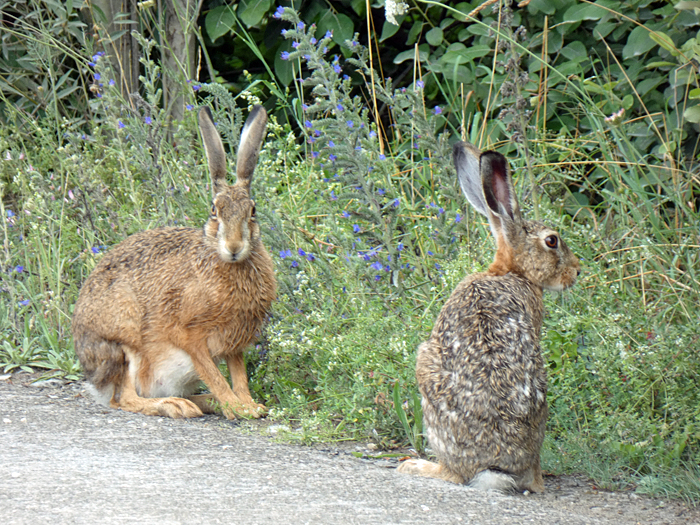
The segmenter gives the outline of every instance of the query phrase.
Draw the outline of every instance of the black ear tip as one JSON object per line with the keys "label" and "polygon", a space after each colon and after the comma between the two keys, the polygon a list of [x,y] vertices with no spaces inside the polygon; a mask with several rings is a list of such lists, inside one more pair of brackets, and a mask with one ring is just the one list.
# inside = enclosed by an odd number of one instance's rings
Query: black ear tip
{"label": "black ear tip", "polygon": [[501,154],[492,150],[488,150],[490,151],[483,152],[480,158],[480,162],[483,166],[485,164],[491,167],[492,169],[504,172],[507,170],[508,163],[506,158]]}
{"label": "black ear tip", "polygon": [[457,141],[453,146],[453,160],[456,165],[458,160],[466,156],[466,144],[461,141]]}

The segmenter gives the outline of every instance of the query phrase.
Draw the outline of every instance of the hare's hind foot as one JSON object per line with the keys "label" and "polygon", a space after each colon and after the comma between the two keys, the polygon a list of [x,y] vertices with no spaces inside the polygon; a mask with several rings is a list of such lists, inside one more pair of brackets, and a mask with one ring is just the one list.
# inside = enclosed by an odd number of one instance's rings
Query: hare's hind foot
{"label": "hare's hind foot", "polygon": [[524,473],[518,482],[518,487],[522,490],[528,490],[534,493],[543,493],[545,489],[540,463],[539,460]]}
{"label": "hare's hind foot", "polygon": [[266,415],[268,410],[264,405],[253,402],[245,403],[238,400],[233,402],[229,402],[222,405],[213,394],[200,394],[187,397],[187,399],[196,405],[203,413],[216,414],[222,414],[229,419],[244,418],[260,418],[261,416]]}
{"label": "hare's hind foot", "polygon": [[175,397],[153,398],[146,398],[139,396],[128,374],[123,377],[121,386],[112,398],[109,403],[112,408],[147,415],[161,416],[177,419],[199,417],[203,416],[203,412],[192,402],[186,399]]}
{"label": "hare's hind foot", "polygon": [[440,479],[460,484],[464,482],[464,477],[451,471],[441,464],[421,459],[409,459],[399,465],[398,471],[402,473],[424,477]]}

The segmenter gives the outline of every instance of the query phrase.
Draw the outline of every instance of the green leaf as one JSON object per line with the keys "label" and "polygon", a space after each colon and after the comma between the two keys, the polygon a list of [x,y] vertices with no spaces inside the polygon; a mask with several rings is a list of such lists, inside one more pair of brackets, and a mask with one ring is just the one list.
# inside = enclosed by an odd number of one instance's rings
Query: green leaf
{"label": "green leaf", "polygon": [[569,23],[577,23],[586,20],[600,20],[608,11],[596,5],[590,4],[579,3],[568,9],[564,14],[564,22]]}
{"label": "green leaf", "polygon": [[335,13],[328,9],[319,19],[317,25],[318,29],[317,34],[321,35],[325,34],[329,30],[333,32],[333,41],[338,44],[342,44],[347,40],[351,40],[354,35],[354,28],[353,21],[346,15],[339,13]]}
{"label": "green leaf", "polygon": [[664,33],[660,31],[657,31],[649,34],[650,38],[664,49],[668,51],[674,55],[674,56],[678,54],[678,51],[673,41],[669,36]]}
{"label": "green leaf", "polygon": [[217,39],[231,31],[235,24],[235,15],[230,7],[226,6],[220,6],[208,12],[205,18],[205,27],[208,35],[212,42],[215,42]]}
{"label": "green leaf", "polygon": [[655,47],[656,43],[651,39],[649,29],[643,26],[638,26],[631,31],[628,37],[627,42],[623,49],[623,58],[627,59],[644,54]]}
{"label": "green leaf", "polygon": [[379,41],[382,42],[397,33],[402,23],[405,18],[405,14],[396,18],[399,25],[395,25],[387,21],[384,22],[381,35]]}
{"label": "green leaf", "polygon": [[[399,64],[407,60],[413,60],[415,55],[415,49],[411,49],[400,53],[394,58],[394,64]],[[429,52],[425,45],[421,45],[419,48],[419,61],[423,62],[427,60],[429,56]]]}
{"label": "green leaf", "polygon": [[678,10],[683,10],[700,9],[700,1],[682,1],[673,6]]}
{"label": "green leaf", "polygon": [[249,28],[258,25],[270,8],[272,1],[270,0],[240,0],[237,13],[241,21]]}
{"label": "green leaf", "polygon": [[696,105],[686,109],[683,115],[685,120],[696,124],[700,123],[700,105]]}
{"label": "green leaf", "polygon": [[630,94],[623,96],[622,105],[625,110],[629,110],[633,105],[634,101],[634,97]]}
{"label": "green leaf", "polygon": [[440,45],[443,41],[443,31],[439,27],[435,27],[426,33],[426,41],[431,45],[435,47]]}
{"label": "green leaf", "polygon": [[422,30],[423,26],[423,22],[418,21],[413,24],[410,30],[407,37],[406,45],[413,45],[416,41]]}
{"label": "green leaf", "polygon": [[696,89],[692,89],[688,94],[688,98],[691,99],[700,99],[700,88],[694,88]]}

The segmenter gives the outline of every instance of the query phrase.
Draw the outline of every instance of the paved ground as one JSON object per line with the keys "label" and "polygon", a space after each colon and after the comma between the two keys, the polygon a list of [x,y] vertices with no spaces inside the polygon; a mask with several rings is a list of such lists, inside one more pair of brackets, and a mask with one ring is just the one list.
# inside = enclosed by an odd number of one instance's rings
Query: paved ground
{"label": "paved ground", "polygon": [[398,474],[390,461],[357,459],[345,450],[312,448],[278,444],[244,426],[211,416],[187,421],[137,415],[98,407],[85,393],[83,384],[52,382],[32,387],[20,377],[0,377],[0,522],[5,524],[54,523],[151,523],[320,524],[467,523],[490,524],[700,524],[700,513],[676,503],[650,500],[630,494],[599,493],[577,477],[549,478],[547,495],[511,496],[482,492],[436,480],[420,479]]}

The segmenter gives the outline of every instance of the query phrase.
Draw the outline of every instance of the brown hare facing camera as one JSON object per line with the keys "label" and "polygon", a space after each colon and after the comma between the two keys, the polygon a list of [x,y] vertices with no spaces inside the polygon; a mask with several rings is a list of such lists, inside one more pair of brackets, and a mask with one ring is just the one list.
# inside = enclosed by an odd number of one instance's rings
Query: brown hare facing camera
{"label": "brown hare facing camera", "polygon": [[540,455],[548,412],[546,372],[540,350],[540,335],[544,312],[542,289],[562,290],[573,285],[580,270],[579,262],[556,231],[539,222],[522,220],[507,161],[501,154],[491,151],[482,153],[471,144],[460,142],[453,147],[453,158],[462,190],[474,208],[487,217],[497,245],[495,259],[486,272],[468,275],[457,287],[440,312],[429,339],[419,346],[416,365],[417,382],[422,396],[422,406],[426,435],[439,463],[415,459],[400,464],[399,471],[461,483],[480,489],[544,491]]}
{"label": "brown hare facing camera", "polygon": [[[267,409],[253,401],[249,391],[243,352],[259,331],[275,298],[276,284],[272,260],[263,245],[250,192],[251,181],[266,129],[267,115],[262,106],[254,106],[241,133],[236,172],[236,183],[231,186],[226,183],[227,166],[225,150],[208,108],[199,110],[198,121],[206,152],[212,183],[213,202],[211,214],[203,229],[176,227],[159,228],[134,234],[106,253],[82,287],[75,309],[72,326],[76,353],[99,401],[114,408],[146,414],[182,418],[196,417],[213,410],[211,401],[217,401],[228,419],[238,416],[259,417]],[[221,359],[226,361],[232,380],[232,389],[216,365]],[[206,384],[212,395],[192,396],[200,379]]]}

